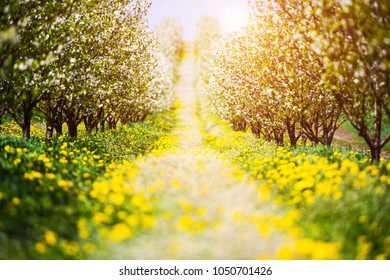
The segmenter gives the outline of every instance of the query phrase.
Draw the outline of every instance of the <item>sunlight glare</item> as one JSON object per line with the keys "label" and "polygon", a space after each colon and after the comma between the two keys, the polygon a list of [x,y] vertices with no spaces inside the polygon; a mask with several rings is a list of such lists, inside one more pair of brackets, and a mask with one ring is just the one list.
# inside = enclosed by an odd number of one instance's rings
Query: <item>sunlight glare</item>
{"label": "sunlight glare", "polygon": [[221,22],[223,29],[227,32],[232,32],[244,26],[248,23],[249,13],[249,11],[241,6],[235,5],[237,6],[230,7],[224,11],[224,12],[220,17]]}

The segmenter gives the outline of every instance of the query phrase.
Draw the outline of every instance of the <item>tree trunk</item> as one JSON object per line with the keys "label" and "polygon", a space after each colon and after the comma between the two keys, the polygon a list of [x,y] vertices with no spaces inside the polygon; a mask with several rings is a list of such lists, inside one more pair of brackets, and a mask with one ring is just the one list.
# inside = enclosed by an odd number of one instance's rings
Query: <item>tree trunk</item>
{"label": "tree trunk", "polygon": [[374,147],[370,147],[371,158],[371,162],[377,164],[381,163],[380,162],[381,147],[380,149],[380,147],[376,147],[372,146]]}
{"label": "tree trunk", "polygon": [[146,121],[145,120],[148,115],[148,113],[143,113],[141,116],[139,121],[142,122]]}
{"label": "tree trunk", "polygon": [[296,147],[298,141],[300,137],[300,135],[297,135],[296,132],[296,124],[294,121],[291,125],[290,121],[287,120],[286,123],[287,132],[289,137],[290,143],[290,144],[292,147]]}
{"label": "tree trunk", "polygon": [[55,123],[54,128],[55,128],[57,137],[62,136],[63,132],[63,127],[62,123]]}
{"label": "tree trunk", "polygon": [[279,129],[274,129],[274,137],[273,137],[275,141],[276,145],[280,146],[284,146],[284,133],[280,131],[277,130]]}
{"label": "tree trunk", "polygon": [[328,146],[331,146],[334,136],[336,130],[332,130],[334,131],[328,132],[326,133],[324,139],[324,143],[322,143]]}
{"label": "tree trunk", "polygon": [[69,120],[66,122],[68,126],[68,136],[71,138],[77,138],[77,123],[73,120]]}
{"label": "tree trunk", "polygon": [[307,145],[306,141],[307,143],[307,135],[306,134],[302,134],[301,138],[302,146],[306,146]]}
{"label": "tree trunk", "polygon": [[245,120],[233,120],[232,123],[232,127],[234,131],[240,131],[245,132],[247,127],[247,124]]}
{"label": "tree trunk", "polygon": [[100,132],[104,132],[105,130],[105,121],[103,120],[101,121],[100,122]]}
{"label": "tree trunk", "polygon": [[380,163],[381,140],[382,126],[382,104],[380,100],[376,99],[375,101],[374,120],[374,149],[371,149],[372,160],[373,164],[374,162],[378,164]]}
{"label": "tree trunk", "polygon": [[46,142],[48,142],[52,140],[53,136],[54,128],[54,124],[53,119],[52,121],[49,117],[46,122]]}
{"label": "tree trunk", "polygon": [[31,137],[31,124],[32,110],[33,109],[28,106],[24,108],[23,127],[22,126],[23,133],[23,138],[26,139],[30,139]]}
{"label": "tree trunk", "polygon": [[257,124],[252,124],[251,126],[251,130],[253,134],[256,138],[260,138],[261,134],[261,126]]}
{"label": "tree trunk", "polygon": [[27,140],[31,138],[31,128],[30,124],[24,124],[26,125],[22,128],[23,132],[23,138]]}
{"label": "tree trunk", "polygon": [[93,128],[93,124],[89,121],[87,117],[85,118],[84,119],[84,123],[87,135],[91,135],[92,133]]}
{"label": "tree trunk", "polygon": [[108,121],[108,126],[110,130],[115,130],[116,128],[117,120],[116,122],[115,118],[111,117],[109,117],[107,121]]}

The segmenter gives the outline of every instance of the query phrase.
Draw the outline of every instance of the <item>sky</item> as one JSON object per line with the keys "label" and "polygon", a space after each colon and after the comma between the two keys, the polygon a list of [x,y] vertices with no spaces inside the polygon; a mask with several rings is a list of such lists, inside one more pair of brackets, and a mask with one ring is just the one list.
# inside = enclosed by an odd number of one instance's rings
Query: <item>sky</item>
{"label": "sky", "polygon": [[184,40],[195,40],[196,25],[200,18],[205,15],[214,16],[218,18],[224,31],[230,32],[245,24],[249,14],[250,9],[248,5],[248,0],[150,0],[152,5],[149,11],[148,18],[150,28],[154,29],[164,18],[169,16],[177,18],[183,24],[183,36]]}

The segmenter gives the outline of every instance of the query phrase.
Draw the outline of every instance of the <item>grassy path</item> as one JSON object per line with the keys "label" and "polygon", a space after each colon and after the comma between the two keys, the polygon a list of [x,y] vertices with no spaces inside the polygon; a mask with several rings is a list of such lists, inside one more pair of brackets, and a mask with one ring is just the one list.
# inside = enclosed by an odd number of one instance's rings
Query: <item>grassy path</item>
{"label": "grassy path", "polygon": [[180,70],[181,78],[176,88],[177,95],[182,105],[178,112],[179,123],[174,133],[177,142],[174,147],[161,153],[154,153],[135,162],[139,173],[134,179],[138,188],[148,189],[156,194],[158,209],[154,228],[124,244],[113,246],[106,258],[133,259],[251,259],[274,253],[276,249],[279,238],[277,234],[267,235],[255,221],[257,213],[268,210],[270,205],[263,205],[261,210],[259,206],[258,195],[252,182],[238,169],[222,159],[220,154],[202,146],[202,136],[199,130],[200,121],[196,115],[196,93],[194,88],[196,75],[193,57],[187,57],[183,62]]}

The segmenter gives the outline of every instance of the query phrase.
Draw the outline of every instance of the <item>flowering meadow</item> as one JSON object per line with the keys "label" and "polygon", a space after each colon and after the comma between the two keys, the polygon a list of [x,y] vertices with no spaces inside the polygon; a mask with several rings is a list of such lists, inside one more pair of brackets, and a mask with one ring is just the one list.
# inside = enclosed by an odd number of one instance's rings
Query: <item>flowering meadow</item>
{"label": "flowering meadow", "polygon": [[[77,139],[61,137],[48,143],[44,142],[44,136],[37,137],[27,142],[21,139],[3,134],[5,125],[1,125],[0,148],[1,153],[0,162],[0,205],[1,209],[0,228],[1,259],[53,259],[84,258],[101,244],[100,235],[109,235],[110,240],[119,241],[130,236],[120,217],[132,213],[140,216],[143,212],[138,212],[139,206],[146,214],[150,211],[144,204],[142,193],[134,197],[132,191],[123,185],[113,184],[125,179],[130,181],[133,168],[131,161],[149,151],[157,141],[171,130],[175,121],[174,112],[156,114],[144,123],[120,127],[113,131],[109,131],[93,136],[85,134]],[[136,224],[136,229],[141,230],[144,226]]]}
{"label": "flowering meadow", "polygon": [[[153,31],[148,28],[146,17],[150,3],[146,1],[73,1],[59,2],[9,0],[0,6],[0,259],[254,259],[379,260],[390,259],[390,216],[389,103],[389,1],[252,0],[251,22],[233,34],[224,34],[216,18],[205,16],[198,22],[195,42],[183,42],[181,22],[168,17]],[[338,132],[347,128],[352,137],[361,138],[360,142],[338,141]]]}

